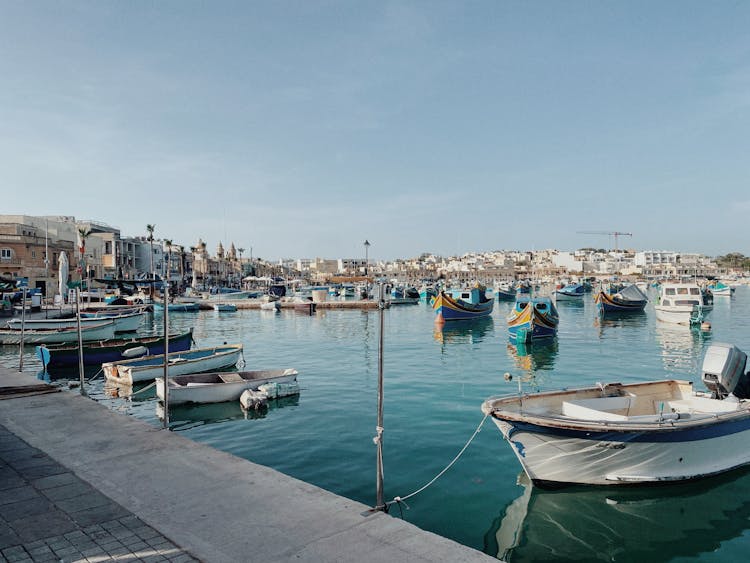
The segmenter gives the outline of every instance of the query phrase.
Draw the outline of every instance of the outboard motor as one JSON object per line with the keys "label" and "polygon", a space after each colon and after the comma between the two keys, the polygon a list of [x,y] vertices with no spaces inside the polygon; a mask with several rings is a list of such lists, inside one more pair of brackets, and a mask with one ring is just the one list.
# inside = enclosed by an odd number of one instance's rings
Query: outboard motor
{"label": "outboard motor", "polygon": [[733,345],[720,343],[716,343],[709,346],[705,354],[702,369],[702,380],[706,387],[711,391],[714,398],[725,399],[730,393],[740,399],[750,399],[750,375],[745,373],[747,358],[746,354]]}

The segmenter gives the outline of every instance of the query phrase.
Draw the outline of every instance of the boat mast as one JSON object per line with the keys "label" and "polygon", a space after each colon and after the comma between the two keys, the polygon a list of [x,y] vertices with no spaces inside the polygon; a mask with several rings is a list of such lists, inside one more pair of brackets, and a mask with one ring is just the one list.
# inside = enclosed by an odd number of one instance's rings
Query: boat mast
{"label": "boat mast", "polygon": [[169,312],[168,314],[169,296],[169,283],[163,283],[164,323],[164,364],[163,381],[164,387],[163,391],[164,403],[164,408],[163,429],[169,429],[169,408],[168,385],[168,363],[169,343],[168,322]]}

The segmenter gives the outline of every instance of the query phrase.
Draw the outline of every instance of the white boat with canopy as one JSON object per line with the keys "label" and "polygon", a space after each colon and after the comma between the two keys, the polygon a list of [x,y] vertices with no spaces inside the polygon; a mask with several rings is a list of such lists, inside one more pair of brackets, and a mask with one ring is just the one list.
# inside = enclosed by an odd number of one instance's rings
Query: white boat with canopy
{"label": "white boat with canopy", "polygon": [[658,321],[688,325],[702,323],[706,312],[703,301],[703,297],[700,287],[696,284],[685,283],[675,284],[666,283],[662,285],[659,300],[655,306],[656,317]]}

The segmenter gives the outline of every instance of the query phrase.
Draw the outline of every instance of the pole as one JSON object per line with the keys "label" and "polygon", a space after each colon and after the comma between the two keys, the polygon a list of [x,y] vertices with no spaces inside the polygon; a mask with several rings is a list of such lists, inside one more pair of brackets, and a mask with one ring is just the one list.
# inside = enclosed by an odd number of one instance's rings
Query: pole
{"label": "pole", "polygon": [[168,320],[169,315],[168,311],[169,297],[169,286],[168,283],[164,285],[164,293],[163,297],[164,301],[164,337],[165,341],[164,348],[164,361],[163,382],[164,410],[163,429],[169,429],[169,408],[168,385],[168,365],[169,343]]}
{"label": "pole", "polygon": [[383,429],[383,413],[384,385],[383,368],[384,334],[385,287],[382,281],[379,285],[378,298],[379,320],[379,343],[378,366],[378,389],[377,435],[375,441],[377,448],[376,503],[375,510],[387,511],[387,507],[384,503],[383,496],[383,483],[384,479],[383,470],[383,456],[382,447],[384,427]]}
{"label": "pole", "polygon": [[48,294],[49,272],[49,262],[48,239],[48,219],[45,219],[45,257],[44,261],[45,267],[45,279],[44,290],[45,312],[45,318],[48,318]]}
{"label": "pole", "polygon": [[19,371],[23,371],[23,355],[25,332],[25,321],[26,299],[26,287],[22,287],[22,315],[21,334],[19,348]]}
{"label": "pole", "polygon": [[79,369],[80,391],[81,396],[86,396],[86,393],[84,385],[85,381],[82,338],[80,304],[80,286],[76,291],[76,312],[77,322],[78,344]]}

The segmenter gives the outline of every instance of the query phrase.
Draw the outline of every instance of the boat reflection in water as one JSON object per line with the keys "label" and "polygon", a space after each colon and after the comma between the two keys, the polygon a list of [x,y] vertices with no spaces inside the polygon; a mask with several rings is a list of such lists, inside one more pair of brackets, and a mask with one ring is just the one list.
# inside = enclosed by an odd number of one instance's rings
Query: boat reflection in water
{"label": "boat reflection in water", "polygon": [[691,374],[700,373],[704,342],[711,339],[711,331],[701,331],[700,328],[668,323],[656,322],[655,327],[656,338],[661,348],[661,354],[665,370],[679,369]]}
{"label": "boat reflection in water", "polygon": [[490,317],[481,317],[476,319],[453,321],[443,324],[436,324],[433,332],[433,336],[436,341],[442,344],[476,344],[480,342],[494,331],[494,320]]}
{"label": "boat reflection in water", "polygon": [[645,329],[648,322],[648,315],[643,311],[635,311],[626,313],[607,313],[606,316],[594,315],[594,326],[599,328],[599,334],[600,338],[604,336],[606,329],[623,328]]}
{"label": "boat reflection in water", "polygon": [[[175,405],[170,407],[169,425],[171,430],[186,430],[194,427],[242,419],[251,420],[263,418],[276,409],[295,406],[299,405],[299,395],[292,396],[269,400],[266,408],[259,411],[245,411],[240,405],[240,401],[232,401],[220,403],[194,404],[185,404]],[[156,402],[156,415],[159,420],[164,420],[164,405],[160,402]]]}
{"label": "boat reflection in water", "polygon": [[609,488],[571,487],[556,491],[545,491],[532,486],[524,473],[519,476],[519,483],[524,486],[524,493],[507,507],[485,535],[485,552],[509,562],[534,561],[610,561],[643,563],[666,560],[664,554],[669,553],[669,558],[692,557],[713,553],[723,542],[743,535],[750,527],[750,472],[746,469],[709,479],[664,487]]}

